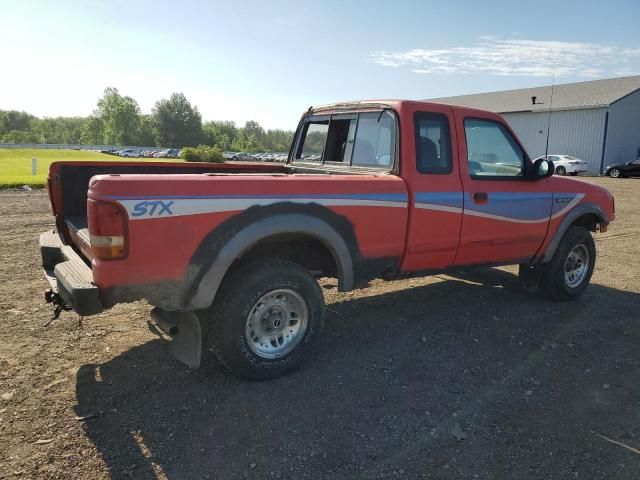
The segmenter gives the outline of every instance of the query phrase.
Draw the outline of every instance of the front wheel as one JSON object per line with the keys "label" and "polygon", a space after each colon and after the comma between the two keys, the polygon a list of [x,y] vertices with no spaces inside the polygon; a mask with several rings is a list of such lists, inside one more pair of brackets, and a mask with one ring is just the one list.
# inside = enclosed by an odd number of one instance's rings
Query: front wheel
{"label": "front wheel", "polygon": [[312,274],[300,265],[283,259],[272,258],[250,262],[237,268],[225,279],[212,308],[202,315],[204,322],[208,322],[208,334],[205,339],[205,347],[210,346],[221,363],[235,375],[252,379],[265,379],[277,377],[298,367],[311,344],[320,333],[323,322],[324,300],[321,289]]}
{"label": "front wheel", "polygon": [[609,173],[610,177],[615,178],[619,178],[621,177],[621,173],[619,169],[615,168],[612,168]]}
{"label": "front wheel", "polygon": [[595,243],[590,233],[585,227],[571,226],[565,233],[551,261],[544,268],[544,273],[542,279],[542,285],[546,293],[555,300],[570,300],[578,297],[588,285],[594,269],[596,256]]}
{"label": "front wheel", "polygon": [[555,171],[555,173],[562,176],[566,175],[566,168],[562,166],[558,166]]}

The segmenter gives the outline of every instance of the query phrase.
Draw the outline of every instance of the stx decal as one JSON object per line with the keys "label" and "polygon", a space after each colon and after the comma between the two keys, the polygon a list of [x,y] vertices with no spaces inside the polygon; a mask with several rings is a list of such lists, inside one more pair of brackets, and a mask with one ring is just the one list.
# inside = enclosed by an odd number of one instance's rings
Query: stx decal
{"label": "stx decal", "polygon": [[175,201],[169,201],[155,200],[153,201],[142,201],[133,205],[131,212],[131,217],[141,217],[146,216],[148,217],[168,215],[168,216],[173,215],[171,208]]}

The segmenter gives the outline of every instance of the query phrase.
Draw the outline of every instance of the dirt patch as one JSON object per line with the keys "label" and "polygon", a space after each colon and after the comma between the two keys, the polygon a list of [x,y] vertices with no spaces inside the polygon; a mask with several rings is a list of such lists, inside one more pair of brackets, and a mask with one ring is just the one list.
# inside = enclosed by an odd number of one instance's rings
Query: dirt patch
{"label": "dirt patch", "polygon": [[592,283],[579,302],[555,303],[519,290],[513,268],[495,269],[387,283],[376,280],[369,289],[343,294],[326,287],[327,319],[325,333],[312,358],[296,373],[270,382],[245,382],[228,375],[216,364],[192,371],[167,356],[166,345],[147,328],[149,306],[141,302],[122,306],[83,321],[69,312],[45,328],[51,311],[42,298],[46,283],[39,270],[38,233],[54,226],[45,193],[0,192],[2,270],[0,274],[0,478],[471,478],[640,478],[640,273],[636,264],[640,253],[640,210],[637,206],[640,180],[588,179],[611,189],[615,193],[618,219],[607,233],[597,236],[598,260]]}

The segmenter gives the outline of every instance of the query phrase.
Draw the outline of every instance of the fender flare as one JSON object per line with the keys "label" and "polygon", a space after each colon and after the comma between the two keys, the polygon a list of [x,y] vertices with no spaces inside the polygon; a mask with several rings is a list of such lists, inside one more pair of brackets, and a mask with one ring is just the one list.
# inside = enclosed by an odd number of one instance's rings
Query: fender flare
{"label": "fender flare", "polygon": [[552,259],[559,245],[562,238],[570,226],[580,217],[584,215],[591,214],[595,215],[602,224],[608,224],[609,222],[607,215],[601,207],[595,203],[585,202],[576,206],[567,213],[555,232],[552,239],[547,246],[538,263],[547,263]]}
{"label": "fender flare", "polygon": [[199,279],[194,279],[195,284],[188,291],[192,292],[191,296],[186,299],[186,310],[191,311],[207,308],[211,305],[226,274],[234,261],[262,240],[274,236],[282,234],[302,234],[310,236],[322,242],[330,251],[336,263],[338,269],[339,289],[344,292],[354,288],[354,261],[352,253],[342,235],[328,223],[311,215],[301,214],[277,214],[253,222],[241,229],[220,248],[214,261]]}

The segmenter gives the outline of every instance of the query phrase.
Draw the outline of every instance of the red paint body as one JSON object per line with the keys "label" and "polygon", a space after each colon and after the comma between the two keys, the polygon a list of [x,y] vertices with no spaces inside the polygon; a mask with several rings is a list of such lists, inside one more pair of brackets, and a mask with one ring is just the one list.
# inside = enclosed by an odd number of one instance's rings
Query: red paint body
{"label": "red paint body", "polygon": [[[183,202],[185,198],[261,196],[317,196],[374,194],[406,196],[406,204],[399,206],[328,205],[329,209],[348,220],[353,227],[360,252],[367,259],[398,258],[400,272],[436,270],[458,265],[533,261],[545,251],[564,215],[544,222],[526,223],[466,214],[476,201],[481,209],[485,192],[489,206],[501,195],[547,195],[551,206],[556,194],[581,194],[580,202],[591,202],[599,206],[611,221],[614,217],[613,200],[608,191],[590,184],[564,178],[479,180],[471,178],[467,169],[467,145],[463,121],[468,117],[492,120],[508,126],[499,115],[482,111],[414,101],[382,102],[394,111],[398,122],[397,157],[392,172],[374,172],[351,174],[292,174],[287,165],[253,165],[261,174],[208,175],[204,174],[166,174],[96,175],[91,180],[88,193],[90,199],[105,201],[133,197],[136,202],[146,198],[173,198]],[[101,290],[116,286],[150,284],[168,281],[181,281],[187,275],[192,257],[204,238],[220,224],[244,211],[243,209],[174,216],[159,216],[138,221],[131,217],[127,225],[128,256],[120,260],[100,260],[94,257],[91,262],[95,283]],[[444,114],[449,121],[453,167],[450,173],[437,175],[421,174],[416,168],[415,112],[434,112]],[[54,212],[58,218],[58,227],[66,240],[72,241],[62,220],[65,216],[61,192],[65,179],[59,176],[63,162],[51,166],[49,189]],[[416,206],[419,194],[452,194],[457,192],[461,199],[460,211],[441,211]],[[240,172],[247,166],[228,164],[211,168],[215,171]],[[375,110],[363,103],[355,105],[354,110]],[[187,164],[188,168],[206,168],[199,164]],[[330,113],[333,108],[327,107],[321,113]],[[508,199],[503,207],[512,209]],[[179,164],[163,164],[167,169]]]}

